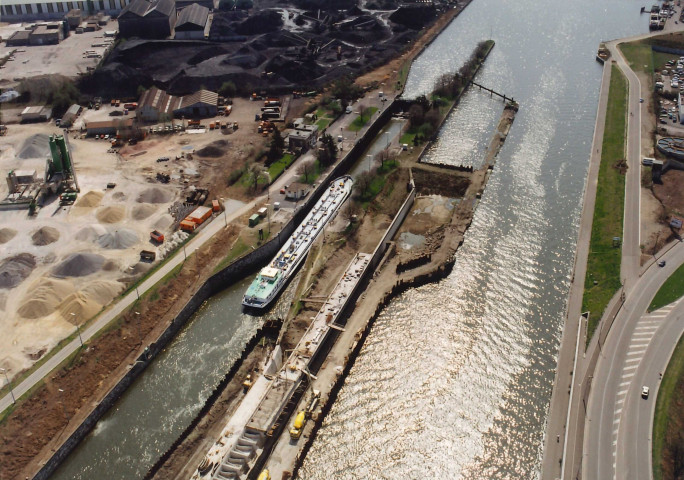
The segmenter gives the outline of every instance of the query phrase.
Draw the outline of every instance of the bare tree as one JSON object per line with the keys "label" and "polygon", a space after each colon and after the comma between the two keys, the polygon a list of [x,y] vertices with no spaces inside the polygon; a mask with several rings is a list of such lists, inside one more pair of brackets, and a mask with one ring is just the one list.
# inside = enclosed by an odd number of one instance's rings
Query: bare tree
{"label": "bare tree", "polygon": [[302,162],[299,166],[297,170],[298,175],[303,175],[305,183],[309,183],[309,175],[313,175],[315,163],[311,160],[307,160],[309,161]]}
{"label": "bare tree", "polygon": [[260,164],[256,163],[251,165],[250,170],[252,185],[253,190],[256,192],[258,187],[258,183],[260,178],[265,178],[265,172]]}

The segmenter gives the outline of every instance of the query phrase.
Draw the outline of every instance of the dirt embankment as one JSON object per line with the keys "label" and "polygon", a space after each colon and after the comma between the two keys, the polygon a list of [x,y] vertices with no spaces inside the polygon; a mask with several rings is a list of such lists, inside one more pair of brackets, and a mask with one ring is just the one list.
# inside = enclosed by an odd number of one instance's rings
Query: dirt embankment
{"label": "dirt embankment", "polygon": [[[51,455],[53,450],[63,442],[90,412],[92,405],[109,391],[139,354],[141,345],[138,330],[143,338],[156,338],[181,309],[195,291],[209,276],[220,259],[214,252],[227,252],[238,236],[237,227],[229,226],[196,254],[190,257],[174,275],[120,317],[114,326],[87,344],[87,348],[78,355],[63,369],[56,371],[45,380],[31,397],[19,403],[3,422],[0,438],[0,480],[30,477]],[[140,312],[138,317],[132,311]]]}

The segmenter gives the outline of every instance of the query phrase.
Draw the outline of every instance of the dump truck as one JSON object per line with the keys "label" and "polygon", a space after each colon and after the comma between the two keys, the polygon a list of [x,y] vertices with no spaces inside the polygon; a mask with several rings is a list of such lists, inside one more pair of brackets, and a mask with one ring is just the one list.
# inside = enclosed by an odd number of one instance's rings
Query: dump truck
{"label": "dump truck", "polygon": [[297,415],[291,428],[289,432],[292,440],[298,440],[300,437],[303,429],[306,424],[307,420],[306,411],[300,411]]}
{"label": "dump truck", "polygon": [[180,226],[181,230],[191,233],[195,231],[197,224],[191,220],[185,219],[184,220],[180,222]]}
{"label": "dump truck", "polygon": [[140,260],[143,261],[154,261],[156,257],[156,253],[153,251],[146,250],[142,250],[140,253]]}
{"label": "dump truck", "polygon": [[150,234],[151,239],[156,242],[161,244],[162,243],[163,243],[165,239],[164,235],[160,232],[156,230],[153,230]]}

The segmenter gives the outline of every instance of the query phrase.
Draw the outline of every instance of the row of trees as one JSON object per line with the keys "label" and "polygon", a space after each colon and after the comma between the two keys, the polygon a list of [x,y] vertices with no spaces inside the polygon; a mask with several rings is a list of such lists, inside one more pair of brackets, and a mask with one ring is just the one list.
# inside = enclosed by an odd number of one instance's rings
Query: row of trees
{"label": "row of trees", "polygon": [[457,73],[447,73],[442,75],[436,80],[433,91],[434,95],[451,99],[455,98],[463,89],[470,80],[483,60],[491,44],[491,41],[485,41],[479,43],[468,59],[461,67]]}

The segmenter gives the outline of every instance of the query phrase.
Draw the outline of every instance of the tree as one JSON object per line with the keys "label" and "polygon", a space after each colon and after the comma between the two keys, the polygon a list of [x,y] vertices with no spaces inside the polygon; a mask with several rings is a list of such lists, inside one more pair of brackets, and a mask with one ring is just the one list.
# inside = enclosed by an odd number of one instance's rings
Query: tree
{"label": "tree", "polygon": [[330,134],[324,134],[321,139],[322,147],[318,149],[317,155],[319,162],[322,166],[327,166],[332,164],[335,162],[337,155],[337,146],[333,138]]}
{"label": "tree", "polygon": [[285,143],[283,138],[278,128],[275,128],[273,132],[273,138],[272,138],[267,156],[267,160],[269,165],[278,160],[282,157],[284,151]]}
{"label": "tree", "polygon": [[219,94],[224,97],[231,98],[235,96],[237,91],[236,85],[231,81],[227,81],[223,83],[219,89]]}
{"label": "tree", "polygon": [[425,111],[422,105],[416,103],[416,104],[411,105],[408,112],[409,120],[411,128],[416,128],[422,125],[425,115]]}
{"label": "tree", "polygon": [[345,103],[344,108],[352,101],[361,97],[363,93],[363,89],[357,85],[353,83],[349,77],[342,77],[334,84],[331,90],[332,95]]}
{"label": "tree", "polygon": [[309,183],[309,176],[313,174],[315,165],[313,161],[310,160],[303,162],[299,165],[297,171],[298,174],[304,176],[304,183]]}
{"label": "tree", "polygon": [[366,119],[366,121],[370,120],[371,117],[373,113],[373,111],[372,107],[363,106],[360,111],[361,113],[362,118]]}
{"label": "tree", "polygon": [[265,173],[261,165],[257,163],[251,164],[250,171],[252,187],[255,192],[257,191],[259,180],[260,178],[264,178]]}

